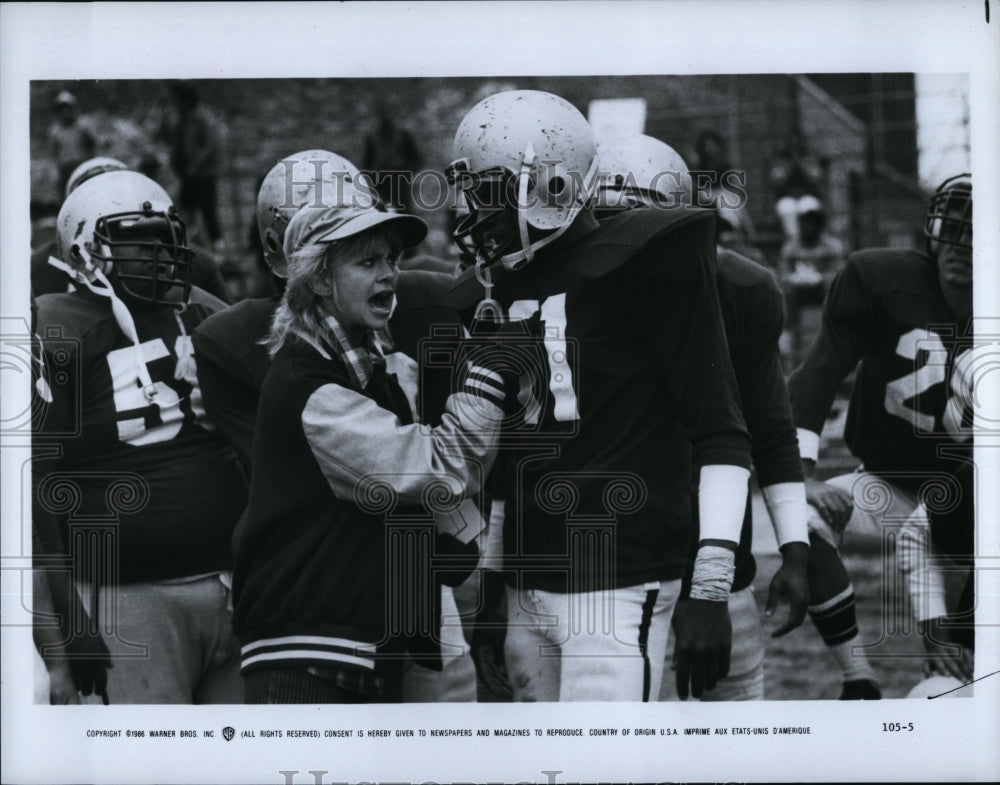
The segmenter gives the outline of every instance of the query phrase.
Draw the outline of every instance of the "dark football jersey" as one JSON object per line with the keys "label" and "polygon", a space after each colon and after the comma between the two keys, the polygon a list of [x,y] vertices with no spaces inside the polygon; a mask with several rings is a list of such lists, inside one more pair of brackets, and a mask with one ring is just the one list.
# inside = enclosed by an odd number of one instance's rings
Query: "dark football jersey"
{"label": "dark football jersey", "polygon": [[952,359],[966,347],[965,325],[957,325],[939,289],[936,267],[931,259],[914,251],[879,249],[855,253],[834,280],[825,304],[821,331],[805,359],[789,380],[796,426],[819,434],[841,381],[857,366],[857,371],[844,434],[847,445],[867,469],[914,491],[940,472],[953,473],[959,467],[954,458],[972,450],[967,433],[950,434],[943,421],[949,396]]}
{"label": "dark football jersey", "polygon": [[279,301],[272,297],[245,300],[211,315],[197,326],[192,337],[197,359],[198,376],[208,416],[234,448],[249,476],[255,427],[260,390],[270,365],[268,349],[260,342],[266,338]]}
{"label": "dark football jersey", "polygon": [[664,211],[635,211],[611,218],[579,240],[568,241],[515,274],[499,275],[494,293],[510,321],[504,328],[504,349],[522,373],[515,426],[504,434],[506,476],[505,575],[524,588],[580,592],[682,577],[692,530],[691,497],[692,449],[695,465],[725,464],[749,467],[749,444],[724,335],[715,281],[714,224],[703,216],[679,226],[670,224]]}
{"label": "dark football jersey", "polygon": [[234,525],[246,502],[247,483],[235,455],[206,418],[194,369],[190,335],[195,326],[221,304],[196,289],[186,309],[152,308],[131,310],[145,362],[157,395],[149,402],[137,381],[135,348],[116,323],[108,301],[86,292],[38,297],[38,331],[42,339],[52,401],[37,413],[34,438],[36,503],[59,513],[69,528],[70,544],[75,530],[107,538],[101,548],[109,549],[100,580],[128,583],[194,575],[231,568],[229,540]]}

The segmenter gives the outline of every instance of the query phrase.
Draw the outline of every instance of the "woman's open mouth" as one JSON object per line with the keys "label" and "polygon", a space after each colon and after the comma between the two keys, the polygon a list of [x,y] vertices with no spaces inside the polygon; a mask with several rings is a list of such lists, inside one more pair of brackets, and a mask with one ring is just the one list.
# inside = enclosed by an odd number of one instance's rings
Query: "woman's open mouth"
{"label": "woman's open mouth", "polygon": [[392,304],[394,297],[394,291],[388,290],[371,296],[368,300],[368,304],[371,310],[377,314],[387,316],[391,313]]}

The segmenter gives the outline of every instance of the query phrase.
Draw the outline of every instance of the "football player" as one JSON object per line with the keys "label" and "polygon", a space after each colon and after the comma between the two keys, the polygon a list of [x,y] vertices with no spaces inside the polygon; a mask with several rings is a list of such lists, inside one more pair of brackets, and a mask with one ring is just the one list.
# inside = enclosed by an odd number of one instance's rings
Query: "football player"
{"label": "football player", "polygon": [[[32,284],[37,294],[64,292],[69,290],[70,280],[48,264],[48,259],[56,250],[56,239],[54,231],[51,239],[33,243],[31,262],[32,270]],[[227,294],[219,269],[219,263],[214,254],[202,247],[189,243],[192,254],[191,263],[191,284],[227,303]],[[108,172],[129,170],[126,164],[115,158],[99,156],[84,161],[71,172],[66,184],[67,197],[78,187],[88,180]]]}
{"label": "football player", "polygon": [[57,219],[59,258],[50,262],[72,277],[76,292],[38,297],[38,328],[50,377],[50,402],[35,429],[35,510],[59,516],[83,600],[97,621],[114,665],[106,684],[111,703],[239,703],[238,647],[231,628],[229,538],[247,497],[247,485],[235,455],[206,418],[201,401],[190,335],[199,322],[223,304],[190,284],[190,256],[184,224],[163,188],[139,173],[112,170],[82,183],[65,200]]}
{"label": "football player", "polygon": [[249,476],[259,392],[270,363],[266,348],[259,342],[267,336],[273,316],[285,287],[287,264],[282,247],[288,222],[298,209],[323,197],[323,189],[329,189],[330,197],[359,176],[357,168],[346,159],[329,151],[314,149],[293,154],[275,164],[266,175],[258,193],[256,209],[257,224],[265,260],[271,271],[277,292],[276,296],[244,300],[208,318],[198,326],[193,336],[204,403],[213,421],[233,446]]}
{"label": "football player", "polygon": [[[37,652],[43,663],[48,676],[48,700],[51,705],[81,704],[81,695],[99,694],[107,704],[107,670],[111,665],[109,653],[65,569],[61,569],[65,550],[57,516],[35,504],[32,519],[33,551],[33,636]],[[43,422],[52,399],[49,383],[50,376],[44,364],[44,356],[37,333],[37,303],[32,290],[30,302],[31,377],[32,383],[31,400],[33,423]]]}
{"label": "football player", "polygon": [[483,99],[466,114],[456,133],[451,173],[471,212],[456,228],[457,239],[472,238],[479,259],[456,283],[456,303],[480,299],[472,337],[502,331],[509,361],[521,371],[519,406],[505,435],[503,566],[507,586],[506,667],[515,700],[657,700],[671,620],[687,564],[692,527],[690,496],[691,454],[700,470],[701,539],[693,571],[691,598],[675,616],[678,695],[699,697],[729,672],[731,630],[727,606],[748,487],[750,448],[727,350],[715,282],[714,222],[709,210],[630,210],[599,224],[590,206],[599,168],[591,128],[577,109],[560,97],[540,91],[505,91]]}
{"label": "football player", "polygon": [[[953,361],[968,331],[972,314],[972,182],[968,173],[945,180],[932,197],[925,221],[926,251],[878,249],[855,252],[834,279],[824,306],[821,330],[800,367],[791,376],[789,384],[806,481],[807,499],[815,510],[810,520],[810,616],[843,672],[842,699],[878,699],[881,693],[869,663],[856,643],[858,634],[854,591],[837,551],[845,527],[882,536],[883,526],[909,518],[925,493],[955,486],[954,476],[972,450],[969,432],[955,427],[949,382]],[[847,445],[863,465],[856,473],[821,482],[816,476],[820,432],[841,381],[857,368],[844,436]]]}
{"label": "football player", "polygon": [[[770,616],[781,598],[789,600],[789,618],[773,634],[776,638],[796,628],[804,620],[808,603],[806,565],[808,535],[806,502],[794,425],[780,362],[779,340],[783,319],[782,293],[771,271],[734,252],[719,248],[717,284],[727,340],[743,406],[743,412],[752,440],[753,463],[769,510],[782,557],[782,565],[772,579],[765,612]],[[671,146],[649,136],[637,135],[606,142],[597,149],[603,181],[596,197],[599,208],[612,213],[635,206],[669,210],[691,203],[690,177],[685,162]],[[757,565],[752,554],[752,515],[748,502],[737,552],[735,577],[728,604],[733,627],[733,644],[730,674],[704,697],[713,700],[763,700],[764,640],[759,614],[752,590]],[[672,697],[674,687],[664,682],[660,699]]]}

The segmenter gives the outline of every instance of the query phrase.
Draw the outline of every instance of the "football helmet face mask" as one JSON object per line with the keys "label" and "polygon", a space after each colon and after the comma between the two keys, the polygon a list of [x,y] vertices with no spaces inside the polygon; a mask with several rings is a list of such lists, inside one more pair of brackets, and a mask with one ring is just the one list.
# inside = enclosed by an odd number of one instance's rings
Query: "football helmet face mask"
{"label": "football helmet face mask", "polygon": [[370,207],[377,204],[377,197],[369,182],[349,160],[329,151],[316,149],[295,153],[279,161],[266,175],[258,193],[256,212],[258,229],[265,260],[275,276],[287,278],[287,261],[283,249],[284,238],[288,223],[297,210],[306,205],[320,206],[339,203],[345,192],[345,182],[353,188],[348,190],[366,198],[370,195],[372,201],[360,207]]}
{"label": "football helmet face mask", "polygon": [[664,142],[646,135],[638,134],[603,143],[598,147],[599,177],[594,203],[596,216],[600,219],[615,213],[638,206],[680,207],[690,205],[692,197],[692,184],[687,165],[678,152]]}
{"label": "football helmet face mask", "polygon": [[517,269],[531,261],[537,251],[563,235],[589,201],[595,185],[597,170],[596,148],[591,129],[582,114],[564,99],[546,92],[523,90],[500,92],[479,102],[465,115],[457,130],[453,147],[454,160],[448,170],[449,178],[464,194],[470,213],[455,229],[456,241],[470,236],[476,245],[481,264],[491,264],[499,259],[508,269]]}
{"label": "football helmet face mask", "polygon": [[166,192],[155,182],[138,173],[127,171],[109,171],[78,186],[64,202],[57,218],[58,254],[77,283],[85,285],[94,281],[97,270],[132,301],[143,304],[176,306],[187,301],[191,287],[191,251],[187,244],[185,226]]}
{"label": "football helmet face mask", "polygon": [[949,245],[963,248],[971,254],[972,248],[972,189],[971,174],[965,173],[945,180],[937,189],[931,199],[925,219],[924,234],[928,242],[928,250],[932,256],[937,255],[940,245]]}
{"label": "football helmet face mask", "polygon": [[972,309],[973,264],[972,189],[971,174],[962,174],[951,178],[940,185],[931,199],[924,226],[924,233],[927,239],[927,251],[936,261],[940,286],[945,299],[956,319],[962,322],[971,317]]}

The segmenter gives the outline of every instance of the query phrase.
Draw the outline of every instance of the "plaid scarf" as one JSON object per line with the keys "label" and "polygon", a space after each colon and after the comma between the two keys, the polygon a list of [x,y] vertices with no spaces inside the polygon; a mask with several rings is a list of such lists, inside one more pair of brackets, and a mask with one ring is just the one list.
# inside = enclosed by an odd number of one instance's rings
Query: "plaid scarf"
{"label": "plaid scarf", "polygon": [[327,314],[325,322],[330,329],[326,342],[342,360],[346,365],[351,376],[361,390],[365,389],[373,374],[376,365],[384,365],[385,361],[381,344],[373,332],[367,332],[360,343],[353,341],[335,318]]}

